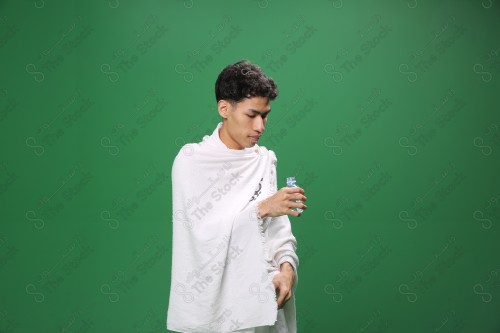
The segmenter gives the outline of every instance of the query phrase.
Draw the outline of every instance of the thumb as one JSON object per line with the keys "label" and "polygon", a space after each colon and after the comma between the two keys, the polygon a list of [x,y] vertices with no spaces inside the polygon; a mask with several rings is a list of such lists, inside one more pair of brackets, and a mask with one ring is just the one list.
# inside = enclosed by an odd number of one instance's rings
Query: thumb
{"label": "thumb", "polygon": [[[278,306],[281,306],[285,297],[286,297],[286,293],[279,292],[279,294],[277,295],[279,295],[277,300]],[[280,290],[283,288],[281,287],[285,287],[282,283],[278,285],[280,286],[278,287],[276,287]]]}

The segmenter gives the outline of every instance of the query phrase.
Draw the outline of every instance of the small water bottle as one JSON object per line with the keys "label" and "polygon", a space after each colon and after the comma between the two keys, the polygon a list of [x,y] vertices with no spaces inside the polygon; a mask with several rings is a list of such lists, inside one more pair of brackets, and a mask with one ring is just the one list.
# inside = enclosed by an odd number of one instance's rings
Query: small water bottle
{"label": "small water bottle", "polygon": [[[286,177],[287,187],[297,187],[296,182],[296,181],[295,177],[288,177],[287,179]],[[299,208],[293,208],[293,210],[294,210],[299,213],[299,214],[303,212],[303,210]],[[301,202],[303,201],[297,200],[294,201],[297,202]]]}

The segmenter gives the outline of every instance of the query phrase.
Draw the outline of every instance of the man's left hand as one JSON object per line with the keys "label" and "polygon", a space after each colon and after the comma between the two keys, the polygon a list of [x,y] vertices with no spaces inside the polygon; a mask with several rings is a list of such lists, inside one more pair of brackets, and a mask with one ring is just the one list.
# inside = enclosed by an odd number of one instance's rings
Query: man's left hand
{"label": "man's left hand", "polygon": [[293,268],[290,263],[285,262],[280,265],[280,272],[273,277],[273,283],[275,288],[278,293],[278,297],[277,301],[278,305],[278,309],[282,309],[285,304],[292,296],[292,289],[294,281],[295,275]]}

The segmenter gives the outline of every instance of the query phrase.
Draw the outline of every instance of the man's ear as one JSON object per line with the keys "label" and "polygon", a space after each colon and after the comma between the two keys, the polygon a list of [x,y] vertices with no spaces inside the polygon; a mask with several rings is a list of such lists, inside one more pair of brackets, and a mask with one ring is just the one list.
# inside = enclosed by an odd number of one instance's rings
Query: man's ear
{"label": "man's ear", "polygon": [[218,112],[221,117],[225,119],[228,118],[229,114],[231,111],[231,105],[229,101],[225,100],[219,100],[218,103]]}

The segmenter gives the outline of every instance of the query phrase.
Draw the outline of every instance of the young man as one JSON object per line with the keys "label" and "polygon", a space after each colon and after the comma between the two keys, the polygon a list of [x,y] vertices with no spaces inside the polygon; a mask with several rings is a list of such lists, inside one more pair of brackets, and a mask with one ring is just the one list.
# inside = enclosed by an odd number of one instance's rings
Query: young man
{"label": "young man", "polygon": [[169,304],[167,318],[167,329],[175,331],[189,333],[221,332],[260,333],[269,332],[296,333],[296,325],[294,292],[298,281],[297,270],[299,261],[296,252],[296,240],[292,233],[288,215],[300,216],[293,208],[306,209],[304,191],[301,187],[284,187],[277,190],[276,159],[274,152],[256,144],[263,134],[270,110],[270,102],[278,96],[276,83],[264,74],[258,66],[244,60],[228,66],[219,74],[215,84],[215,92],[219,113],[222,119],[210,136],[204,135],[202,142],[185,144],[175,158],[172,168],[173,217],[172,274]]}

